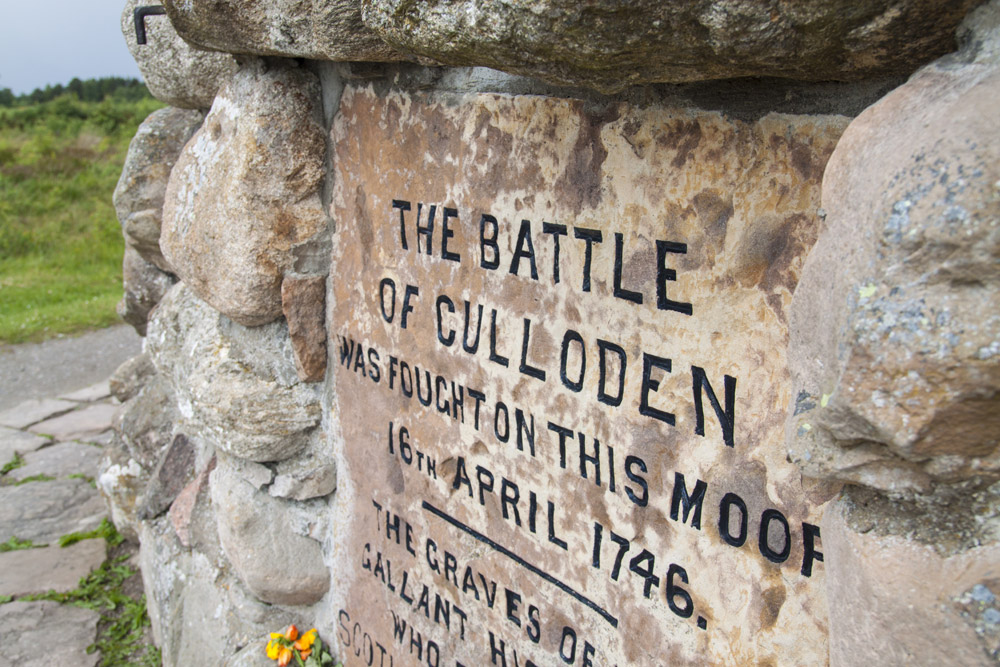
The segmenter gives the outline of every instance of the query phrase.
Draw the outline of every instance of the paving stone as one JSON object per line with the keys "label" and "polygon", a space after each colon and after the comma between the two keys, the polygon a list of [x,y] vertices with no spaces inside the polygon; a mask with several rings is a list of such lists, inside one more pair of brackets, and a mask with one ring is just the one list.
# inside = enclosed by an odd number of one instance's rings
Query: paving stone
{"label": "paving stone", "polygon": [[42,436],[0,426],[0,465],[10,461],[16,453],[24,454],[35,451],[52,441]]}
{"label": "paving stone", "polygon": [[49,435],[60,441],[79,439],[87,439],[98,435],[111,428],[112,420],[117,409],[113,404],[96,404],[33,425],[29,430],[33,432]]}
{"label": "paving stone", "polygon": [[81,579],[102,563],[106,557],[106,542],[102,539],[87,539],[62,549],[55,541],[46,548],[18,550],[0,554],[0,596],[7,595],[20,596],[52,590],[63,592],[75,589]]}
{"label": "paving stone", "polygon": [[62,667],[94,667],[100,658],[99,653],[87,654],[85,649],[95,641],[97,624],[100,616],[96,611],[60,604],[50,601],[33,602],[13,602],[0,606],[0,646],[2,650],[1,665],[16,665],[20,667],[47,667],[58,664]]}
{"label": "paving stone", "polygon": [[10,409],[0,413],[0,425],[15,428],[25,428],[33,424],[76,408],[77,404],[72,402],[49,398],[44,399],[34,399],[23,402]]}
{"label": "paving stone", "polygon": [[108,379],[59,397],[60,399],[64,400],[84,402],[91,402],[104,399],[111,395]]}
{"label": "paving stone", "polygon": [[108,513],[98,491],[82,478],[57,482],[35,482],[17,486],[0,487],[0,541],[6,541],[11,536],[43,543],[49,543],[68,533],[93,530]]}
{"label": "paving stone", "polygon": [[96,477],[102,454],[101,448],[88,444],[72,441],[57,444],[23,456],[24,465],[8,473],[7,477],[18,480],[42,474],[62,479],[72,474],[83,474],[89,477]]}

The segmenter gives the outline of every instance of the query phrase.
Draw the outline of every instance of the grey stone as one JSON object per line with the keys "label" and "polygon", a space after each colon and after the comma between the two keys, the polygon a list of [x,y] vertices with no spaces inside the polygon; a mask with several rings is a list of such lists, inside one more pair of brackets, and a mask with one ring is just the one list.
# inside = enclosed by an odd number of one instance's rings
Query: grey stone
{"label": "grey stone", "polygon": [[220,457],[226,458],[226,465],[246,481],[257,489],[261,489],[270,484],[274,479],[275,472],[272,469],[265,465],[244,459],[220,454]]}
{"label": "grey stone", "polygon": [[222,547],[237,576],[256,597],[271,604],[306,605],[319,601],[330,587],[329,574],[324,563],[319,542],[295,533],[290,526],[290,516],[285,501],[274,499],[259,491],[220,462],[211,476],[212,503],[217,516]]}
{"label": "grey stone", "polygon": [[139,512],[139,519],[145,520],[155,517],[167,510],[181,491],[195,476],[195,466],[196,452],[193,445],[184,434],[177,434],[168,447],[164,449],[160,459],[152,475]]}
{"label": "grey stone", "polygon": [[[1000,101],[998,3],[992,3],[964,26],[965,49],[927,67],[850,123],[826,167],[822,192],[827,224],[805,263],[790,311],[789,363],[797,406],[786,430],[790,456],[811,476],[845,481],[896,494],[927,494],[936,484],[1000,478],[1000,317],[1000,226],[1000,124],[995,110]],[[974,18],[993,15],[993,23]]]}
{"label": "grey stone", "polygon": [[114,405],[98,403],[35,424],[29,428],[31,432],[48,435],[60,441],[77,439],[84,440],[102,433],[110,428],[117,409]]}
{"label": "grey stone", "polygon": [[250,328],[234,323],[197,298],[184,284],[176,287],[163,299],[150,324],[147,347],[161,374],[169,380],[177,397],[179,408],[192,432],[214,446],[231,455],[259,462],[278,460],[294,456],[305,446],[309,431],[318,424],[321,413],[318,390],[315,385],[301,383],[297,377],[286,326],[281,322]]}
{"label": "grey stone", "polygon": [[12,460],[16,454],[24,454],[35,451],[53,441],[48,438],[18,430],[0,427],[0,466]]}
{"label": "grey stone", "polygon": [[426,57],[447,65],[480,66],[536,77],[556,84],[588,86],[609,93],[637,84],[745,77],[777,77],[807,80],[855,80],[890,74],[905,74],[954,48],[953,32],[961,20],[980,0],[943,3],[924,0],[854,2],[843,0],[820,3],[751,2],[746,0],[690,0],[666,3],[653,0],[624,3],[602,2],[580,3],[569,0],[528,0],[464,1],[363,0],[363,14],[366,25],[402,52]]}
{"label": "grey stone", "polygon": [[164,197],[171,170],[185,144],[201,124],[204,116],[201,112],[169,107],[152,112],[140,125],[130,143],[121,175],[114,192],[113,201],[126,241],[148,262],[155,264],[160,270],[170,272],[171,268],[160,251],[159,243]]}
{"label": "grey stone", "polygon": [[52,665],[61,665],[65,667],[95,667],[100,657],[98,653],[87,654],[86,648],[94,643],[100,614],[95,611],[67,605],[61,605],[53,601],[17,602],[0,605],[0,644],[3,648],[3,664],[21,667],[48,667]]}
{"label": "grey stone", "polygon": [[53,416],[65,413],[78,407],[76,403],[68,401],[53,399],[33,399],[21,403],[10,409],[0,413],[0,425],[18,429],[24,428]]}
{"label": "grey stone", "polygon": [[277,473],[268,491],[271,496],[296,500],[304,500],[326,496],[336,490],[337,480],[336,466],[334,462],[315,455],[283,461],[277,464]]}
{"label": "grey stone", "polygon": [[210,106],[217,90],[228,75],[237,68],[234,58],[227,54],[205,52],[194,48],[179,37],[166,16],[152,16],[145,19],[147,42],[144,46],[137,43],[133,14],[135,8],[144,4],[141,0],[127,0],[121,16],[121,29],[130,53],[135,60],[146,84],[153,96],[167,104],[177,107],[195,109],[204,109]]}
{"label": "grey stone", "polygon": [[61,399],[82,402],[92,402],[107,398],[111,395],[108,380],[99,382],[59,397]]}
{"label": "grey stone", "polygon": [[220,93],[204,123],[185,148],[172,171],[166,195],[160,247],[176,273],[198,296],[235,321],[250,327],[264,324],[281,317],[281,283],[284,272],[294,266],[296,246],[327,230],[327,219],[319,199],[324,172],[325,138],[320,121],[319,88],[316,76],[287,62],[266,64],[258,58],[247,61]]}
{"label": "grey stone", "polygon": [[268,667],[272,665],[274,661],[270,660],[261,648],[266,645],[270,635],[256,638],[256,641],[247,646],[234,655],[228,658],[222,663],[222,667]]}
{"label": "grey stone", "polygon": [[203,550],[182,548],[169,521],[162,517],[143,524],[140,553],[141,569],[154,638],[161,649],[164,665],[206,665],[206,656],[211,656],[211,664],[217,664],[251,642],[273,630],[302,620],[280,608],[253,602],[241,583],[219,564],[219,558],[208,544]]}
{"label": "grey stone", "polygon": [[114,425],[116,430],[121,436],[131,455],[140,465],[148,470],[152,470],[159,460],[161,451],[173,438],[175,428],[180,420],[170,382],[161,375],[154,375],[137,394],[122,406]]}
{"label": "grey stone", "polygon": [[126,245],[123,261],[123,281],[124,295],[117,307],[117,313],[124,321],[133,326],[140,336],[144,336],[149,314],[169,288],[177,282],[174,276],[161,270],[155,265],[147,261],[130,245]]}
{"label": "grey stone", "polygon": [[124,403],[135,396],[155,373],[155,367],[147,353],[141,353],[121,364],[115,371],[108,381],[110,391],[118,401]]}
{"label": "grey stone", "polygon": [[86,539],[63,548],[54,543],[44,548],[17,550],[0,554],[0,596],[20,596],[50,591],[64,592],[77,588],[80,580],[103,563],[106,557],[106,542],[102,539]]}
{"label": "grey stone", "polygon": [[97,527],[106,515],[106,509],[98,492],[83,479],[73,479],[57,482],[40,482],[14,486],[0,486],[0,541],[6,541],[10,536],[41,543],[52,543],[68,533],[90,531]]}
{"label": "grey stone", "polygon": [[119,532],[127,539],[137,542],[140,528],[138,516],[139,501],[148,483],[149,471],[141,466],[130,454],[121,437],[115,437],[110,445],[105,448],[96,479],[96,485],[104,499],[110,512],[112,521]]}
{"label": "grey stone", "polygon": [[8,477],[19,480],[39,475],[47,475],[52,477],[61,478],[74,474],[81,474],[91,478],[96,477],[103,451],[94,445],[71,441],[61,443],[24,455],[24,465],[8,473]]}
{"label": "grey stone", "polygon": [[168,0],[165,4],[169,16],[177,31],[190,43],[209,49],[241,54],[274,55],[322,60],[355,61],[390,61],[407,59],[376,36],[362,21],[362,5],[355,0],[273,0],[266,2],[255,0],[221,3]]}

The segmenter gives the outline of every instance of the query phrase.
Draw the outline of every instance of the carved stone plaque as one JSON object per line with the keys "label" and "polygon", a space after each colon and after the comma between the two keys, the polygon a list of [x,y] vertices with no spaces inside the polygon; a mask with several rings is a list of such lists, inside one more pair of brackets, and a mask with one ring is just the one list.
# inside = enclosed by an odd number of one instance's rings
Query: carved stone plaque
{"label": "carved stone plaque", "polygon": [[721,113],[653,105],[641,107],[529,96],[412,94],[348,86],[333,130],[335,235],[330,316],[334,371],[332,447],[341,455],[332,617],[345,665],[520,665],[823,664],[827,656],[823,550],[818,517],[835,488],[811,486],[786,459],[782,432],[791,401],[785,358],[788,307],[803,260],[819,232],[819,181],[846,118],[774,115],[739,121]]}

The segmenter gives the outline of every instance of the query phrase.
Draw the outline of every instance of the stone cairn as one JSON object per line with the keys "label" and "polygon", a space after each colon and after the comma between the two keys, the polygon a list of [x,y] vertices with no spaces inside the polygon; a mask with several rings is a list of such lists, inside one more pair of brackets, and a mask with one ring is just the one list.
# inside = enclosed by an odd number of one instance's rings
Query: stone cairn
{"label": "stone cairn", "polygon": [[144,352],[117,370],[111,388],[123,403],[98,481],[119,530],[139,542],[149,611],[165,665],[264,665],[267,632],[314,626],[344,665],[990,665],[1000,656],[1000,0],[573,2],[566,0],[165,1],[166,15],[145,16],[145,44],[137,43],[135,1],[122,14],[122,31],[153,95],[170,106],[149,115],[132,142],[114,201],[126,241],[121,316],[145,337]]}

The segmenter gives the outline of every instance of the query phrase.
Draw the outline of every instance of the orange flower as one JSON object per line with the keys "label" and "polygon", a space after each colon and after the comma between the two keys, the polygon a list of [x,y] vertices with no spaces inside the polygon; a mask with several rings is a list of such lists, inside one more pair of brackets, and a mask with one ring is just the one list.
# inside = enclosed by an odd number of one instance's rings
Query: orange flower
{"label": "orange flower", "polygon": [[298,638],[298,628],[293,624],[288,627],[284,636],[287,640],[294,641]]}
{"label": "orange flower", "polygon": [[287,647],[282,647],[279,653],[278,659],[278,663],[279,667],[287,667],[291,661],[292,657],[292,650]]}
{"label": "orange flower", "polygon": [[301,651],[310,649],[314,643],[317,635],[317,630],[314,628],[302,635],[302,636],[294,645],[294,649]]}
{"label": "orange flower", "polygon": [[310,649],[306,650],[300,651],[300,656],[303,661],[305,661],[311,654],[312,650]]}

